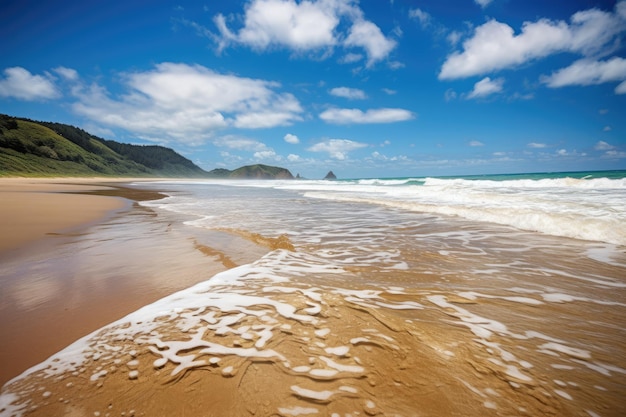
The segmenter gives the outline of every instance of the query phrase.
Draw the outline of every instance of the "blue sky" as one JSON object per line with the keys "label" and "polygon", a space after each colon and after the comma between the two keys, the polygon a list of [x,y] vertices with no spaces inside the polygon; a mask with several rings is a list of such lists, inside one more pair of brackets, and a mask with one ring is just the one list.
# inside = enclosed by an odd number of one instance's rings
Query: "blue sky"
{"label": "blue sky", "polygon": [[75,125],[101,137],[129,143],[168,145],[205,169],[230,168],[256,163],[282,166],[311,179],[322,177],[330,170],[345,178],[626,169],[626,1],[451,0],[447,1],[332,0],[164,1],[84,1],[0,0],[0,113]]}

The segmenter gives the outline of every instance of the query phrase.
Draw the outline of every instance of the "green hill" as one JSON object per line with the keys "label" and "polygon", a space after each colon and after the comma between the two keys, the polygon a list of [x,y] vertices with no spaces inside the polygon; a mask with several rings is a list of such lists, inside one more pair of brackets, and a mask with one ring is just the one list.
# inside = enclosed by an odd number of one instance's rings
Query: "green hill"
{"label": "green hill", "polygon": [[252,165],[241,167],[232,171],[222,168],[213,170],[209,172],[209,175],[220,178],[241,179],[292,179],[294,178],[290,171],[284,168],[271,166],[260,164]]}
{"label": "green hill", "polygon": [[145,146],[125,144],[99,138],[75,127],[58,123],[40,122],[0,115],[0,176],[158,176],[199,177],[207,176],[207,172],[197,166],[171,149],[160,146]]}
{"label": "green hill", "polygon": [[187,159],[169,148],[153,145],[138,145],[126,144],[100,138],[74,126],[51,122],[39,122],[0,114],[0,176],[79,176],[188,177],[199,177],[245,179],[293,179],[291,172],[284,168],[261,165],[244,166],[233,171],[221,168],[206,172]]}

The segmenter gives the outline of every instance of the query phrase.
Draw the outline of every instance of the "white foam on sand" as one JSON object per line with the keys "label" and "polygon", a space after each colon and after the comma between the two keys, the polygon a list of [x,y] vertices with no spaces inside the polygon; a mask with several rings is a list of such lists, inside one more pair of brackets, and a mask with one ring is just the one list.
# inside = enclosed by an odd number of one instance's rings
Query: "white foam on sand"
{"label": "white foam on sand", "polygon": [[[242,362],[230,362],[222,368],[222,359],[230,358],[273,363],[292,374],[304,376],[310,381],[361,377],[367,371],[358,358],[350,356],[351,346],[368,343],[397,350],[392,337],[375,328],[363,330],[364,337],[352,338],[350,346],[344,345],[327,346],[323,343],[310,354],[309,363],[305,365],[299,353],[280,349],[281,344],[274,342],[285,333],[303,341],[309,340],[311,335],[325,339],[331,332],[320,312],[324,308],[329,308],[324,297],[341,297],[344,303],[371,305],[375,308],[401,309],[422,307],[409,301],[397,301],[403,290],[394,287],[394,300],[387,300],[383,290],[351,290],[333,287],[312,287],[293,283],[290,278],[313,273],[337,273],[336,267],[314,262],[302,263],[301,255],[278,249],[249,265],[240,266],[220,273],[208,280],[152,303],[86,336],[10,381],[6,386],[41,371],[46,379],[68,373],[79,374],[90,368],[86,364],[114,362],[128,365],[128,379],[138,379],[141,362],[148,359],[155,370],[171,365],[169,373],[173,378],[197,368],[214,369],[224,377],[235,376]],[[337,391],[315,391],[296,386],[292,390],[302,397],[320,401],[332,400],[335,394],[349,395],[355,392],[354,388],[344,385]],[[19,416],[24,405],[18,396],[29,392],[11,393],[5,390],[0,399],[5,409]],[[286,407],[279,412],[284,415],[299,415],[317,413],[315,408]],[[105,368],[100,367],[85,376],[94,383],[109,376]],[[155,357],[137,353],[149,350]]]}
{"label": "white foam on sand", "polygon": [[292,407],[290,408],[279,408],[278,410],[281,414],[291,416],[296,416],[305,415],[316,414],[318,413],[318,409],[310,407]]}

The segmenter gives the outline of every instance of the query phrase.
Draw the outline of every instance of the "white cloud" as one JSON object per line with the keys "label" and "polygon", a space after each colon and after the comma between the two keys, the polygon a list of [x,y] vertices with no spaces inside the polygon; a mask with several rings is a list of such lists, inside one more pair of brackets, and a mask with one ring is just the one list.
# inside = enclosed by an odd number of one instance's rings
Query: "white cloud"
{"label": "white cloud", "polygon": [[606,151],[615,149],[615,147],[604,141],[598,141],[594,147],[595,150]]}
{"label": "white cloud", "polygon": [[476,4],[480,5],[483,9],[484,8],[490,4],[493,0],[475,0]]}
{"label": "white cloud", "polygon": [[224,19],[221,15],[216,16],[216,23],[223,37],[227,40],[234,40],[257,49],[265,49],[272,45],[286,46],[296,50],[305,50],[316,49],[335,45],[337,41],[333,32],[339,23],[339,17],[336,10],[320,2],[314,3],[307,1],[300,3],[290,0],[256,0],[249,3],[245,11],[245,25],[236,36],[226,26]]}
{"label": "white cloud", "polygon": [[356,123],[360,124],[373,123],[391,123],[409,120],[414,118],[413,113],[405,109],[393,108],[370,109],[365,112],[358,109],[345,109],[333,108],[325,111],[320,114],[320,118],[328,123],[341,124],[349,124]]}
{"label": "white cloud", "polygon": [[536,149],[542,148],[546,148],[547,146],[547,145],[543,143],[531,142],[530,144],[529,142],[527,146],[531,148],[538,148]]}
{"label": "white cloud", "polygon": [[368,146],[367,144],[344,139],[329,139],[329,140],[318,143],[307,149],[308,151],[315,152],[327,152],[331,158],[339,160],[346,160],[348,152]]}
{"label": "white cloud", "polygon": [[292,94],[275,92],[279,84],[262,80],[220,74],[202,66],[171,63],[161,63],[150,71],[130,73],[123,75],[127,92],[115,99],[102,87],[95,85],[75,91],[79,101],[73,105],[76,112],[107,126],[122,128],[140,137],[151,140],[174,141],[197,144],[206,140],[214,131],[231,126],[242,128],[262,128],[288,125],[301,118],[302,107]]}
{"label": "white cloud", "polygon": [[431,21],[431,15],[428,13],[418,8],[415,9],[410,9],[409,12],[409,17],[415,19],[419,21],[422,28],[427,28]]}
{"label": "white cloud", "polygon": [[620,10],[626,8],[626,2],[619,2],[616,7],[616,13],[606,12],[595,8],[575,13],[571,18],[569,24],[563,21],[552,21],[548,19],[541,19],[535,22],[524,22],[521,33],[515,35],[512,27],[493,19],[476,28],[474,36],[463,43],[463,51],[451,54],[444,63],[439,74],[439,79],[452,79],[473,76],[517,66],[527,62],[561,52],[570,52],[590,56],[603,52],[614,47],[620,33],[626,31],[624,17]]}
{"label": "white cloud", "polygon": [[480,147],[484,146],[484,143],[481,142],[476,140],[473,140],[469,142],[469,146],[474,147]]}
{"label": "white cloud", "polygon": [[356,99],[360,100],[368,98],[367,97],[364,91],[359,89],[344,87],[337,87],[330,90],[330,94],[335,96],[340,97],[351,99]]}
{"label": "white cloud", "polygon": [[348,36],[344,42],[345,46],[355,46],[364,48],[368,57],[367,66],[370,67],[375,63],[387,57],[391,51],[395,48],[397,42],[392,39],[385,37],[379,27],[369,21],[363,20],[359,20],[352,25]]}
{"label": "white cloud", "polygon": [[284,141],[291,144],[297,144],[300,142],[298,137],[295,135],[288,133],[284,136]]}
{"label": "white cloud", "polygon": [[299,155],[295,154],[289,154],[287,157],[288,161],[292,162],[296,162],[301,160],[301,157]]}
{"label": "white cloud", "polygon": [[270,149],[267,150],[261,151],[259,151],[254,153],[253,157],[258,160],[271,160],[280,161],[282,158],[276,154],[274,150]]}
{"label": "white cloud", "polygon": [[626,81],[625,81],[621,83],[614,89],[615,94],[626,94]]}
{"label": "white cloud", "polygon": [[388,95],[393,95],[397,94],[397,91],[395,90],[390,89],[386,88],[382,88],[382,91],[386,93]]}
{"label": "white cloud", "polygon": [[611,126],[607,125],[605,126],[604,126],[603,130],[604,132],[608,132],[612,130]]}
{"label": "white cloud", "polygon": [[489,77],[485,77],[485,78],[475,84],[473,91],[468,94],[467,98],[469,99],[485,97],[502,91],[504,80],[503,78],[500,78],[493,80]]}
{"label": "white cloud", "polygon": [[[596,61],[584,59],[578,60],[568,67],[560,69],[547,77],[543,77],[542,81],[553,88],[576,85],[584,86],[626,80],[626,60],[617,56],[605,61]],[[619,85],[615,92],[619,95]]]}
{"label": "white cloud", "polygon": [[[378,27],[373,23],[364,19],[362,10],[358,7],[358,3],[351,0],[314,0],[297,2],[293,0],[251,0],[245,8],[243,26],[237,32],[229,29],[225,16],[218,14],[213,19],[220,34],[212,36],[218,45],[219,52],[231,44],[243,44],[260,51],[266,50],[273,47],[286,48],[300,53],[325,50],[323,57],[328,56],[334,47],[341,45],[349,47],[355,46],[363,48],[368,56],[368,66],[385,58],[395,46],[395,41],[384,36]],[[342,32],[342,19],[353,23],[348,33]],[[344,57],[345,62],[354,62],[357,54]]]}
{"label": "white cloud", "polygon": [[53,69],[55,70],[54,71],[65,79],[70,81],[74,81],[78,80],[79,76],[77,71],[73,69],[61,66]]}
{"label": "white cloud", "polygon": [[10,97],[22,100],[31,101],[50,99],[58,98],[61,95],[49,76],[34,75],[27,70],[21,67],[11,67],[4,70],[5,77],[0,79],[0,97]]}

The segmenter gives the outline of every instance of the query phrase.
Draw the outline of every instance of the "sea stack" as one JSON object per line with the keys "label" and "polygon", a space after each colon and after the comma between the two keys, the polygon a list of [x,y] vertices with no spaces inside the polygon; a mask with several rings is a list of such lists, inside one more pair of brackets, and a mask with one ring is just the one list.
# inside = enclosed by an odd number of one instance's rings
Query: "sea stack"
{"label": "sea stack", "polygon": [[324,179],[327,180],[336,180],[337,178],[335,174],[331,171],[329,171],[327,175],[326,175]]}

